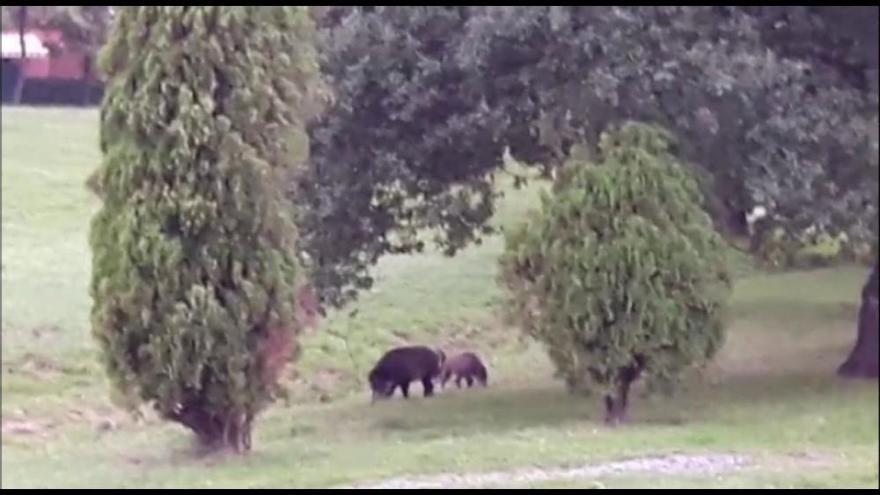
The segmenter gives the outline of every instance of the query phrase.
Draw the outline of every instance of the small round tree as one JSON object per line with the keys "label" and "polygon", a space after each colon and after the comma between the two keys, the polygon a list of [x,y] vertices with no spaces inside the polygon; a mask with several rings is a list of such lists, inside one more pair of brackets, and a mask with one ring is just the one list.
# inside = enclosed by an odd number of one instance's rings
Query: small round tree
{"label": "small round tree", "polygon": [[560,170],[551,193],[542,195],[541,207],[521,227],[508,233],[499,276],[510,297],[509,314],[527,333],[545,345],[558,373],[572,390],[599,391],[605,396],[606,421],[614,425],[625,418],[629,385],[643,374],[653,385],[670,385],[689,366],[710,360],[724,341],[721,313],[730,290],[725,246],[703,209],[697,182],[673,157],[668,149],[669,138],[661,130],[630,122],[601,136],[597,164],[573,161]]}
{"label": "small round tree", "polygon": [[92,221],[90,240],[93,253],[92,296],[92,326],[114,389],[127,398],[151,403],[160,415],[190,428],[207,447],[249,450],[252,418],[273,399],[279,372],[296,350],[295,287],[298,275],[291,207],[283,189],[302,150],[297,150],[296,132],[301,132],[317,71],[312,22],[305,7],[168,7],[151,6],[121,8],[100,63],[108,79],[101,114],[101,144],[103,163],[89,182],[104,204]]}

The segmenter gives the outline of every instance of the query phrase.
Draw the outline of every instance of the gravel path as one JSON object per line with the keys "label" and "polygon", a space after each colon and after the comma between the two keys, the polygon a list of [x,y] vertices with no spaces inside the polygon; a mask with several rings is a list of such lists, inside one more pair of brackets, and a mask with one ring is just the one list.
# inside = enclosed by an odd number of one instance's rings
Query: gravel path
{"label": "gravel path", "polygon": [[743,456],[723,454],[711,455],[688,455],[674,454],[664,456],[644,457],[592,465],[563,468],[524,468],[502,471],[465,474],[445,474],[426,476],[394,478],[374,483],[358,484],[340,488],[373,489],[476,488],[497,485],[510,486],[530,483],[562,480],[594,478],[609,475],[627,473],[654,473],[664,475],[698,474],[705,475],[741,468],[749,464],[749,460]]}

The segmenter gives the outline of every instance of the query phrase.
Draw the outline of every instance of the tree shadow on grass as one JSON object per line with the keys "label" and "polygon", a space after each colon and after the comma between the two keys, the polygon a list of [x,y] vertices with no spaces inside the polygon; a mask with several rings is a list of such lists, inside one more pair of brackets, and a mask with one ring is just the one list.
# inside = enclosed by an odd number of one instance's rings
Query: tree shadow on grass
{"label": "tree shadow on grass", "polygon": [[[834,373],[843,351],[838,344],[831,343],[818,347],[782,350],[762,366],[738,363],[734,366],[687,379],[679,391],[670,396],[645,397],[640,385],[633,396],[630,425],[682,426],[729,420],[734,413],[742,418],[760,417],[763,409],[789,408],[796,413],[813,404],[850,400],[877,386],[877,382],[843,380]],[[399,398],[373,406],[368,404],[354,405],[339,411],[352,420],[361,421],[368,432],[380,435],[394,434],[413,435],[426,439],[479,434],[507,433],[534,428],[552,428],[581,423],[604,429],[601,398],[597,395],[589,396],[569,394],[562,383],[550,380],[525,387],[506,386],[445,391],[432,398],[422,398],[420,391],[405,401]]]}
{"label": "tree shadow on grass", "polygon": [[569,395],[561,384],[549,383],[545,385],[525,388],[496,387],[466,389],[442,392],[431,398],[413,397],[406,401],[398,399],[373,406],[357,405],[345,413],[366,418],[368,430],[381,434],[396,433],[413,434],[425,439],[467,435],[501,433],[539,427],[554,427],[571,423],[589,421],[601,418],[600,401],[596,398]]}

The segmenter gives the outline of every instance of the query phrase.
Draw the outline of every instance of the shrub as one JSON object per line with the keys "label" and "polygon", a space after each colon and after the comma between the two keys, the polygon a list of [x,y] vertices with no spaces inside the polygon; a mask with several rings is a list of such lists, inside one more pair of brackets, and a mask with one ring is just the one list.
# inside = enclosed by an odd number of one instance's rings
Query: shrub
{"label": "shrub", "polygon": [[298,282],[291,206],[282,188],[294,166],[294,135],[303,125],[309,89],[317,73],[312,21],[303,7],[125,7],[119,12],[101,62],[108,79],[101,114],[102,164],[89,183],[104,204],[93,220],[90,237],[93,254],[92,325],[116,393],[152,404],[161,416],[190,428],[206,446],[249,450],[252,418],[272,400],[279,371],[296,350],[295,288]]}
{"label": "shrub", "polygon": [[669,139],[661,130],[630,122],[601,136],[597,164],[571,160],[558,175],[551,193],[542,195],[541,209],[519,228],[508,233],[501,261],[501,279],[509,295],[508,315],[533,337],[544,344],[560,376],[571,388],[604,393],[608,423],[624,420],[630,384],[644,374],[653,385],[671,385],[689,365],[703,363],[714,355],[723,343],[722,312],[731,284],[727,263],[728,249],[701,207],[702,201],[695,179],[669,154]]}

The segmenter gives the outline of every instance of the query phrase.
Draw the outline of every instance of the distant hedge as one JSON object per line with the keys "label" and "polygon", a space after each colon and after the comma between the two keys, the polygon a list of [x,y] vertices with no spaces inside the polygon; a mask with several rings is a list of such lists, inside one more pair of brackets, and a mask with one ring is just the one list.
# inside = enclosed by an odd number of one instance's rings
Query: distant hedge
{"label": "distant hedge", "polygon": [[[82,81],[58,78],[34,78],[26,81],[22,91],[21,104],[28,105],[86,105],[91,106],[100,104],[104,91],[103,84],[98,81],[87,82],[87,89]],[[11,103],[17,73],[14,64],[3,64],[2,91],[2,102],[6,104]],[[87,90],[88,96],[84,95]]]}
{"label": "distant hedge", "polygon": [[[99,82],[92,82],[84,83],[78,80],[49,78],[45,79],[30,79],[26,82],[22,92],[22,103],[33,105],[96,105],[100,104],[104,91],[103,84]],[[88,97],[84,95],[88,90]]]}

